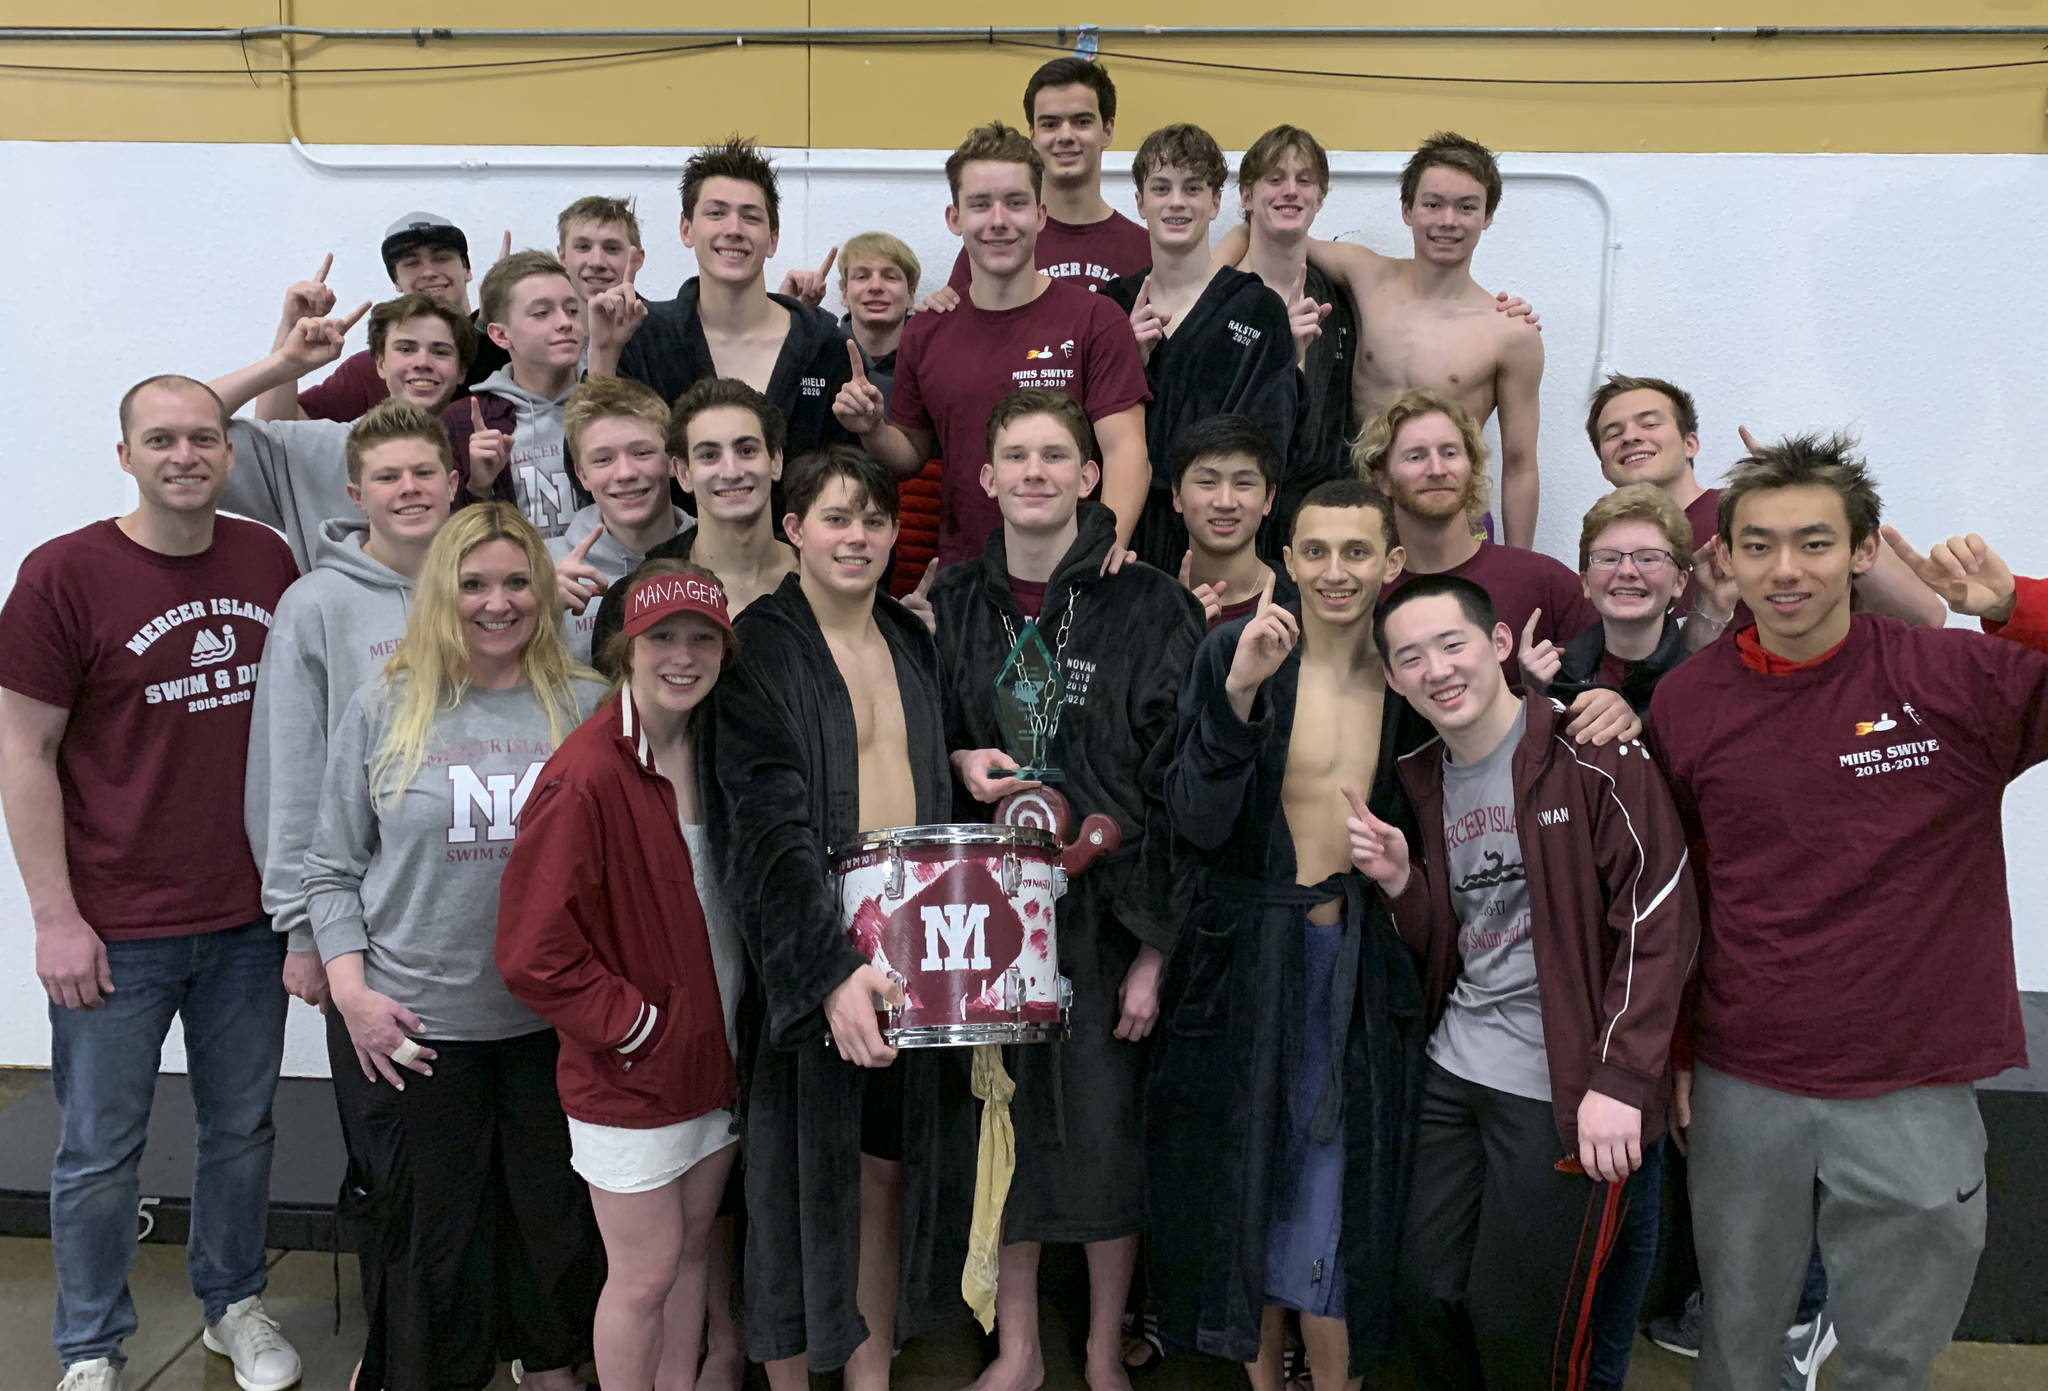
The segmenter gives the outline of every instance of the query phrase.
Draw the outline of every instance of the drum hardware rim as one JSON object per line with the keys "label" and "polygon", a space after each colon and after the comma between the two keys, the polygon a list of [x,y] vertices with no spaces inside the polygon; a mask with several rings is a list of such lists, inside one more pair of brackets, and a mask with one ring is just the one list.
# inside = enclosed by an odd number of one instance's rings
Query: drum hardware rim
{"label": "drum hardware rim", "polygon": [[892,842],[888,845],[886,863],[887,867],[883,892],[884,897],[891,900],[900,900],[904,895],[905,875],[900,846]]}
{"label": "drum hardware rim", "polygon": [[1022,884],[1022,861],[1013,848],[1004,854],[1000,866],[998,884],[1005,897],[1016,898]]}
{"label": "drum hardware rim", "polygon": [[845,844],[828,847],[827,858],[835,860],[853,854],[887,848],[901,849],[933,846],[1002,845],[1014,850],[1027,847],[1042,848],[1056,853],[1065,847],[1053,833],[1042,828],[1026,826],[1001,826],[984,823],[944,823],[932,825],[886,828],[863,833]]}
{"label": "drum hardware rim", "polygon": [[1069,1037],[1069,1025],[1064,1015],[1057,1021],[1032,1021],[1026,1022],[992,1021],[969,1024],[923,1025],[896,1030],[893,1038],[885,1030],[885,1041],[897,1049],[926,1047],[1021,1044],[1062,1041]]}
{"label": "drum hardware rim", "polygon": [[884,1014],[891,1024],[900,1027],[900,1021],[907,1012],[908,990],[909,981],[901,972],[892,967],[887,973],[887,978],[898,987],[898,998],[893,1002],[886,1004]]}

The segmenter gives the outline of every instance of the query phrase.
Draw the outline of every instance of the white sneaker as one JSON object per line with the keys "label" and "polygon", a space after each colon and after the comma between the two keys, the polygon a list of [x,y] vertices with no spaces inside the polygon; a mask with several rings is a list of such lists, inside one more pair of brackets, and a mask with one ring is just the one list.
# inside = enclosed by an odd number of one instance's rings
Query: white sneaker
{"label": "white sneaker", "polygon": [[228,1307],[220,1322],[204,1327],[203,1342],[210,1351],[230,1358],[237,1384],[244,1391],[281,1391],[300,1382],[302,1366],[298,1353],[283,1336],[276,1321],[264,1310],[259,1296],[251,1296]]}
{"label": "white sneaker", "polygon": [[74,1363],[65,1369],[56,1391],[121,1391],[121,1370],[106,1358],[96,1358]]}

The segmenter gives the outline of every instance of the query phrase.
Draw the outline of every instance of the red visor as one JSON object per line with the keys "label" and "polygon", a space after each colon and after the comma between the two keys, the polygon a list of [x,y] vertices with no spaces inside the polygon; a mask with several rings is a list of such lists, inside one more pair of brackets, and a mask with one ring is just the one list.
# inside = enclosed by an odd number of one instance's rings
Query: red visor
{"label": "red visor", "polygon": [[704,616],[729,633],[731,626],[725,592],[717,583],[695,575],[659,575],[644,581],[628,595],[623,631],[627,636],[638,636],[668,616],[680,613],[694,613]]}

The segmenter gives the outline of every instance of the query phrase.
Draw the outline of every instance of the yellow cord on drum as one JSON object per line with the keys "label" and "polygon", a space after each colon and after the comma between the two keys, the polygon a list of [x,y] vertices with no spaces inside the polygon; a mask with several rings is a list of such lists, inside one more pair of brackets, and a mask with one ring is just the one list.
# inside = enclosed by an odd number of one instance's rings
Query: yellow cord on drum
{"label": "yellow cord on drum", "polygon": [[1002,1218],[1015,1167],[1016,1151],[1010,1104],[1016,1087],[1004,1068],[999,1045],[983,1044],[973,1048],[971,1085],[974,1095],[984,1103],[979,1138],[974,1199],[968,1249],[961,1282],[962,1295],[985,1332],[994,1328]]}

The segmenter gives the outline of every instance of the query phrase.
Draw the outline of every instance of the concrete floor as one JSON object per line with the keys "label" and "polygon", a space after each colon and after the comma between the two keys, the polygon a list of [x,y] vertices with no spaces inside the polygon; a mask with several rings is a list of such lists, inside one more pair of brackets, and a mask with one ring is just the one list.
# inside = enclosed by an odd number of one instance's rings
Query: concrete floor
{"label": "concrete floor", "polygon": [[[200,1343],[200,1308],[188,1289],[180,1248],[147,1243],[139,1249],[130,1283],[142,1326],[127,1348],[126,1391],[236,1391],[226,1360],[208,1353]],[[326,1252],[273,1252],[266,1303],[304,1357],[306,1391],[342,1391],[360,1350],[363,1322],[353,1257],[340,1259],[341,1322],[335,1331],[335,1262]],[[60,1371],[48,1338],[53,1292],[48,1242],[0,1238],[0,1389],[34,1391],[55,1386]],[[2048,1384],[2048,1348],[1956,1343],[1942,1356],[1932,1383],[1934,1391],[2038,1391]],[[895,1391],[962,1391],[980,1370],[979,1342],[970,1328],[914,1342],[898,1360]],[[1140,1385],[1141,1391],[1241,1391],[1247,1384],[1237,1367],[1180,1357]],[[1640,1340],[1627,1385],[1630,1391],[1680,1391],[1690,1385],[1691,1363]],[[1056,1310],[1047,1307],[1043,1332],[1048,1364],[1045,1391],[1086,1391],[1078,1369],[1067,1355],[1065,1333]],[[0,1108],[42,1080],[42,1073],[0,1068]],[[490,1391],[510,1391],[511,1379],[503,1370]],[[1821,1378],[1822,1388],[1833,1386],[1832,1365]],[[820,1389],[837,1382],[818,1377]]]}

